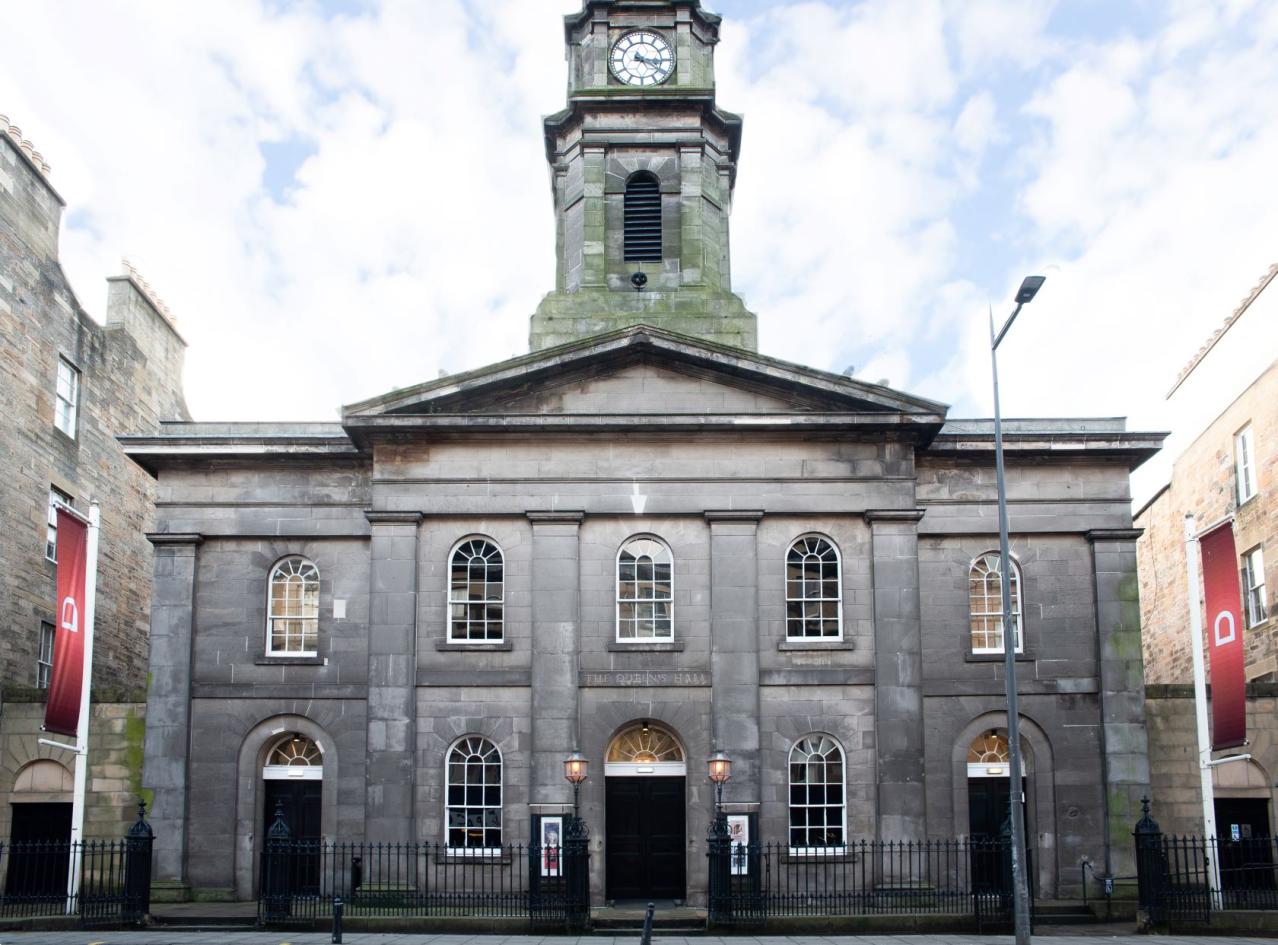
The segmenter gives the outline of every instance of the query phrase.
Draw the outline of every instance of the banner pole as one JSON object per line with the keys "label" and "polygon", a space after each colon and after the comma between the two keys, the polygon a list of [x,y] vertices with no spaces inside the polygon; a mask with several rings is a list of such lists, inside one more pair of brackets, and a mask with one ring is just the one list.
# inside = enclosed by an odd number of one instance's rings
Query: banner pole
{"label": "banner pole", "polygon": [[95,501],[90,508],[86,541],[85,608],[83,623],[84,647],[81,687],[80,710],[77,726],[77,752],[75,760],[70,853],[68,864],[66,913],[70,915],[76,912],[82,871],[83,847],[83,834],[88,768],[89,726],[91,715],[91,675],[92,671],[100,513],[99,505]]}
{"label": "banner pole", "polygon": [[1211,899],[1215,908],[1220,908],[1220,881],[1218,855],[1210,846],[1210,840],[1218,835],[1214,810],[1214,794],[1205,674],[1202,605],[1199,592],[1199,546],[1193,513],[1185,517],[1185,547],[1187,563],[1188,595],[1198,752],[1205,843],[1208,857],[1207,876]]}

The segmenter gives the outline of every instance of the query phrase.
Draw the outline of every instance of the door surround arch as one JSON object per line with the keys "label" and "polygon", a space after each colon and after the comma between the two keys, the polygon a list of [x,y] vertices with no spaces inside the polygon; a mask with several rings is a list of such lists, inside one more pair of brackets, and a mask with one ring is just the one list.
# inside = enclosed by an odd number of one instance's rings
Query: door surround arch
{"label": "door surround arch", "polygon": [[263,839],[259,827],[264,818],[265,771],[270,754],[290,734],[300,735],[314,743],[323,756],[319,779],[322,783],[321,806],[321,825],[324,838],[334,838],[337,833],[338,754],[334,741],[321,725],[301,715],[283,714],[266,718],[252,727],[244,737],[238,754],[235,838],[235,866],[234,877],[236,896],[241,899],[253,898]]}
{"label": "door surround arch", "polygon": [[[1057,860],[1057,823],[1053,750],[1045,731],[1031,718],[1021,713],[1019,726],[1022,754],[1022,768],[1026,783],[1029,838],[1035,850],[1035,870],[1040,895],[1050,898],[1056,895],[1059,872]],[[1007,735],[1007,713],[995,711],[977,716],[958,732],[952,744],[951,767],[952,791],[952,827],[956,836],[966,836],[970,816],[968,789],[968,754],[974,740],[984,732],[995,731]]]}

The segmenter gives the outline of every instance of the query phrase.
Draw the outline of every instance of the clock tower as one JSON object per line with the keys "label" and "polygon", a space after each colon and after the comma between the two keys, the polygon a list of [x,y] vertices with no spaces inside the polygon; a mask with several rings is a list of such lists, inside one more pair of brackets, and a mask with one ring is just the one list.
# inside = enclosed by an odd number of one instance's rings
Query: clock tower
{"label": "clock tower", "polygon": [[564,18],[568,68],[568,108],[545,119],[544,130],[556,221],[556,288],[542,300],[531,322],[530,347],[535,351],[631,325],[646,324],[730,346],[757,351],[756,317],[730,289],[729,219],[742,131],[742,118],[716,107],[714,81],[714,49],[719,40],[720,17],[702,9],[699,0],[585,0],[582,11]]}

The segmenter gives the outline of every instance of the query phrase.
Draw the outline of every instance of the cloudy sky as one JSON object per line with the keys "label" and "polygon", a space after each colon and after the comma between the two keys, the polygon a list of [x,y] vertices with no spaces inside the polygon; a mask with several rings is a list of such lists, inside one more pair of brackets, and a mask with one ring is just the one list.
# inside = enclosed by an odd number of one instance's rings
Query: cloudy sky
{"label": "cloudy sky", "polygon": [[[1163,398],[1180,368],[1278,256],[1278,4],[1265,0],[888,0],[804,2],[713,0],[725,23],[718,53],[719,103],[747,119],[733,224],[735,287],[759,315],[762,352],[862,377],[954,404],[953,416],[989,414],[987,306],[1003,317],[1022,274],[1041,272],[1049,281],[1002,348],[1006,415],[1128,415],[1134,427],[1167,428]],[[86,309],[101,318],[107,277],[128,254],[175,311],[188,342],[187,399],[197,419],[334,419],[338,405],[527,351],[528,318],[553,281],[553,228],[539,117],[563,107],[565,82],[561,18],[577,0],[47,0],[0,5],[0,107],[53,165],[53,182],[67,200],[61,256]]]}

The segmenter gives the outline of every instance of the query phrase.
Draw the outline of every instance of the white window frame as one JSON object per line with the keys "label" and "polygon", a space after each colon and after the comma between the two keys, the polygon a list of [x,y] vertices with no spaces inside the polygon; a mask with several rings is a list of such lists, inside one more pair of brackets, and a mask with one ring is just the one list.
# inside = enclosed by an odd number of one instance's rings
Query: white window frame
{"label": "white window frame", "polygon": [[[787,786],[786,805],[787,819],[786,823],[788,851],[791,855],[804,856],[832,855],[844,852],[847,848],[847,767],[846,752],[839,740],[824,732],[811,732],[802,736],[794,742],[787,757],[786,782]],[[793,794],[795,784],[793,777],[795,753],[810,740],[817,740],[813,748],[820,747],[822,741],[827,742],[839,753],[840,784],[838,806],[827,803],[813,804],[809,803],[795,804]],[[812,827],[808,825],[796,828],[793,822],[794,808],[831,810],[837,806],[840,816],[839,829],[842,839],[838,844],[809,845],[795,845],[793,831],[797,829],[803,830],[806,838]],[[810,760],[815,752],[805,749],[805,757]],[[820,784],[827,789],[827,799],[830,782],[824,781]],[[812,783],[805,781],[805,785]]]}
{"label": "white window frame", "polygon": [[[787,549],[784,564],[785,571],[786,625],[786,640],[796,642],[827,641],[842,641],[844,637],[843,606],[843,583],[841,553],[837,544],[827,536],[817,533],[799,535]],[[836,584],[836,598],[802,595],[795,597],[791,596],[791,582],[789,573],[790,557],[801,542],[820,541],[833,552]],[[830,601],[836,602],[836,631],[834,635],[821,634],[813,635],[793,632],[793,624],[796,618],[792,618],[788,612],[792,603],[808,604],[813,603],[823,604]],[[796,620],[802,626],[806,621],[806,617],[801,617]],[[823,586],[824,578],[815,583]],[[807,583],[800,578],[801,583],[805,588]]]}
{"label": "white window frame", "polygon": [[[655,643],[669,643],[674,641],[675,612],[674,599],[675,576],[674,571],[674,556],[670,545],[658,536],[650,534],[639,534],[627,538],[618,549],[614,566],[615,626],[615,641],[620,644],[632,644],[639,645]],[[669,584],[669,596],[665,598],[622,598],[621,558],[623,553],[635,543],[645,541],[654,542],[663,548],[668,559],[670,571]],[[638,602],[665,603],[667,608],[669,629],[667,634],[650,636],[622,636],[622,604],[633,604]]]}
{"label": "white window frame", "polygon": [[[448,606],[447,621],[447,642],[451,644],[470,645],[499,644],[505,642],[505,610],[504,606],[506,569],[504,552],[499,543],[485,535],[471,535],[457,542],[449,552],[446,581]],[[456,558],[469,543],[481,542],[491,547],[496,555],[496,566],[501,568],[501,582],[484,581],[486,587],[492,583],[500,583],[500,596],[495,599],[475,600],[469,597],[457,597],[453,577]],[[486,635],[482,638],[454,635],[457,620],[454,616],[454,607],[468,608],[481,603],[486,608],[495,605],[500,608],[501,617],[495,622],[486,617],[479,622],[486,626],[497,623],[501,633],[494,639]],[[467,614],[461,621],[468,629],[473,625]],[[493,567],[492,561],[487,561],[487,567]]]}
{"label": "white window frame", "polygon": [[[265,653],[266,657],[293,658],[309,658],[318,656],[318,630],[320,583],[320,572],[312,560],[302,555],[289,555],[276,562],[270,570],[267,585],[267,603]],[[309,615],[306,611],[306,589],[312,581],[298,570],[292,573],[302,577],[303,588],[302,611],[301,615],[289,614],[274,614],[276,578],[283,568],[297,562],[309,567],[313,573],[314,593],[314,613]],[[301,637],[302,649],[276,649],[273,644],[275,620],[298,620],[311,625],[315,646],[311,650],[305,647],[307,633],[304,625]]]}
{"label": "white window frame", "polygon": [[[969,563],[967,587],[969,607],[968,642],[972,655],[1000,655],[1005,653],[1005,641],[1002,637],[1003,629],[1001,587],[999,595],[992,598],[982,594],[983,599],[997,601],[997,609],[980,611],[975,610],[972,594],[972,579],[977,566],[989,558],[1000,559],[1001,555],[997,550],[980,553]],[[1023,588],[1023,576],[1020,565],[1015,556],[1010,554],[1009,560],[1012,577],[1010,592],[1013,611],[1016,644],[1015,653],[1020,654],[1024,652],[1024,638],[1023,617],[1024,613]],[[998,647],[978,647],[973,644],[973,623],[979,618],[998,618],[1001,643]],[[996,573],[992,569],[985,574]],[[983,581],[988,581],[988,577],[983,577]]]}
{"label": "white window frame", "polygon": [[40,633],[36,666],[36,689],[47,689],[50,685],[56,637],[55,625],[46,621],[42,621],[40,627]]}
{"label": "white window frame", "polygon": [[56,512],[58,507],[74,508],[72,497],[55,486],[51,485],[49,491],[45,553],[46,560],[56,563],[57,559],[57,521]]}
{"label": "white window frame", "polygon": [[1257,546],[1243,555],[1244,596],[1247,624],[1248,628],[1260,625],[1268,619],[1267,598],[1265,586],[1263,547]]}
{"label": "white window frame", "polygon": [[1252,425],[1249,423],[1235,435],[1235,453],[1238,502],[1240,505],[1248,501],[1258,493],[1258,487],[1255,463],[1254,435]]}
{"label": "white window frame", "polygon": [[[450,856],[491,856],[500,855],[504,838],[504,781],[505,773],[504,756],[495,741],[485,736],[473,733],[459,737],[453,742],[444,754],[444,815],[443,824],[444,844]],[[468,784],[464,782],[460,785],[463,791],[463,804],[451,804],[451,789],[454,785],[452,778],[452,757],[454,752],[462,750],[463,744],[473,741],[484,743],[496,754],[498,773],[497,787],[498,791],[498,800],[496,804],[491,804],[484,800],[479,804],[468,804],[464,794]],[[470,810],[497,811],[497,826],[498,842],[495,846],[487,845],[452,844],[450,814],[455,809],[463,811],[463,819]],[[489,786],[486,782],[479,786],[484,793]],[[491,828],[485,826],[480,829],[486,834]]]}
{"label": "white window frame", "polygon": [[54,416],[55,428],[74,440],[77,436],[81,381],[81,372],[73,363],[63,356],[59,355],[55,385],[55,412]]}

